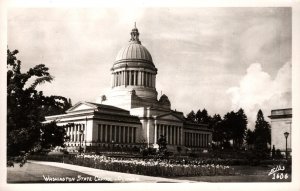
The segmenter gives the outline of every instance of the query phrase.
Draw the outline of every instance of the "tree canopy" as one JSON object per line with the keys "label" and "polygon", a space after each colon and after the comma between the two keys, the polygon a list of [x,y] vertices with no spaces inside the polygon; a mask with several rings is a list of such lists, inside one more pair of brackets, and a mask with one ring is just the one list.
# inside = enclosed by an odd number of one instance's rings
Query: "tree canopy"
{"label": "tree canopy", "polygon": [[233,142],[233,146],[236,148],[241,148],[245,139],[247,127],[248,122],[247,117],[242,108],[241,108],[236,112],[232,111],[225,114],[223,118],[223,120],[219,114],[216,114],[212,117],[209,115],[206,109],[201,110],[199,109],[196,114],[192,110],[187,116],[187,120],[200,124],[208,124],[208,128],[213,129],[213,136],[212,138],[214,142],[216,142],[217,146],[225,146],[226,144],[226,147],[230,145],[230,140],[234,141]]}
{"label": "tree canopy", "polygon": [[[10,51],[8,48],[7,53],[7,149],[8,161],[14,159],[14,157],[24,157],[28,153],[49,144],[45,144],[50,140],[52,146],[63,145],[61,140],[65,135],[64,128],[58,128],[55,123],[45,124],[41,124],[45,120],[44,116],[49,115],[60,114],[62,113],[71,106],[70,99],[69,101],[65,98],[61,96],[45,96],[42,91],[36,90],[37,86],[46,82],[51,82],[54,77],[50,75],[49,70],[44,64],[37,65],[25,72],[21,72],[21,61],[17,59],[18,50]],[[49,132],[54,138],[49,139]],[[41,138],[42,133],[44,143],[42,144]]]}
{"label": "tree canopy", "polygon": [[266,157],[266,156],[268,152],[268,142],[270,145],[271,141],[271,135],[270,124],[266,121],[265,121],[263,113],[260,109],[257,114],[257,118],[254,131],[254,146],[255,152],[256,150],[258,154],[263,155],[260,157]]}

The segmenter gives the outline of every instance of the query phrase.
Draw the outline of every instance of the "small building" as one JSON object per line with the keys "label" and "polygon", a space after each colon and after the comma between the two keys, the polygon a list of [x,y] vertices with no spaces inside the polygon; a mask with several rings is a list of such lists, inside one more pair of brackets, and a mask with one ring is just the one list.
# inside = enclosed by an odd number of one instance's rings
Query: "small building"
{"label": "small building", "polygon": [[271,111],[271,115],[269,117],[271,120],[271,145],[273,149],[273,145],[277,151],[278,148],[284,156],[286,151],[286,145],[287,147],[288,153],[292,152],[291,146],[292,130],[291,132],[292,124],[292,108],[288,108],[286,109],[279,109],[273,110]]}
{"label": "small building", "polygon": [[149,146],[157,147],[157,142],[161,135],[165,136],[170,151],[176,152],[178,147],[183,147],[181,150],[187,149],[197,151],[210,147],[212,140],[212,130],[208,129],[208,124],[195,124],[187,121],[182,112],[171,109],[171,103],[169,99],[166,95],[161,95],[158,100],[158,94],[156,90],[156,81],[157,69],[154,64],[152,57],[148,50],[142,45],[139,39],[139,31],[135,26],[130,33],[131,37],[129,43],[120,50],[111,69],[111,88],[107,95],[102,95],[97,103],[87,102],[80,102],[76,104],[71,108],[65,114],[46,117],[46,122],[56,121],[58,125],[64,126],[70,139],[65,144],[71,148],[78,148],[80,144],[86,148],[109,148],[117,146],[124,148],[132,148],[137,147],[143,143]]}

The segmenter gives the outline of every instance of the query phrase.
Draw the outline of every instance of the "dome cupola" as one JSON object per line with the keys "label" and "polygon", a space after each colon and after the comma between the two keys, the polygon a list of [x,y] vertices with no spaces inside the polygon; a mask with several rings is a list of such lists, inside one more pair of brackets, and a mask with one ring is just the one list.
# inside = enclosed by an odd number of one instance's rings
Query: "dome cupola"
{"label": "dome cupola", "polygon": [[142,44],[139,38],[140,33],[139,32],[135,25],[130,34],[131,36],[129,43],[120,50],[117,55],[113,66],[113,69],[115,69],[126,66],[140,67],[144,67],[156,70],[156,69],[153,63],[152,57],[150,53]]}

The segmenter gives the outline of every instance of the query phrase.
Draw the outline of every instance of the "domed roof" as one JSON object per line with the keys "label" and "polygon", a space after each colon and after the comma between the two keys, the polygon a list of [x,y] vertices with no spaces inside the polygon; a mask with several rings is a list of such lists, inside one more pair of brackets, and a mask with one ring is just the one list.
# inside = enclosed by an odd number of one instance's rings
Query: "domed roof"
{"label": "domed roof", "polygon": [[134,61],[149,63],[153,65],[153,62],[152,57],[148,50],[142,45],[139,39],[139,34],[138,30],[135,25],[135,27],[132,30],[130,34],[131,34],[131,38],[129,44],[124,47],[118,52],[115,62],[115,64],[122,62],[136,62]]}
{"label": "domed roof", "polygon": [[153,62],[152,59],[151,55],[147,49],[142,45],[138,43],[131,42],[127,46],[123,47],[118,53],[115,62],[122,61],[138,60],[142,60],[147,61],[151,63]]}

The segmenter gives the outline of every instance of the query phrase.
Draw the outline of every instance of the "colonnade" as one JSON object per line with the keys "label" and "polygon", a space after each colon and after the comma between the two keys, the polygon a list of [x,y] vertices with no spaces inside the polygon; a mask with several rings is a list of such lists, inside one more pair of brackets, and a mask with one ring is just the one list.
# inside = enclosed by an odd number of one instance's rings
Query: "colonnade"
{"label": "colonnade", "polygon": [[155,88],[156,74],[150,72],[135,70],[123,70],[125,71],[121,71],[115,72],[113,74],[112,87],[123,86],[121,85],[129,86],[127,85],[138,86],[142,86]]}
{"label": "colonnade", "polygon": [[186,146],[197,147],[208,147],[209,139],[209,134],[203,133],[199,133],[185,132],[185,144]]}
{"label": "colonnade", "polygon": [[136,143],[137,129],[136,127],[124,126],[113,125],[103,124],[98,124],[98,142],[105,143]]}
{"label": "colonnade", "polygon": [[67,136],[69,136],[70,137],[69,142],[78,142],[82,141],[81,142],[85,141],[85,124],[73,124],[75,125],[65,127],[66,132]]}
{"label": "colonnade", "polygon": [[182,143],[182,137],[181,139],[182,131],[182,127],[180,126],[172,125],[156,124],[156,138],[155,142],[157,142],[161,135],[167,136],[166,137],[167,144],[176,145],[181,145]]}

